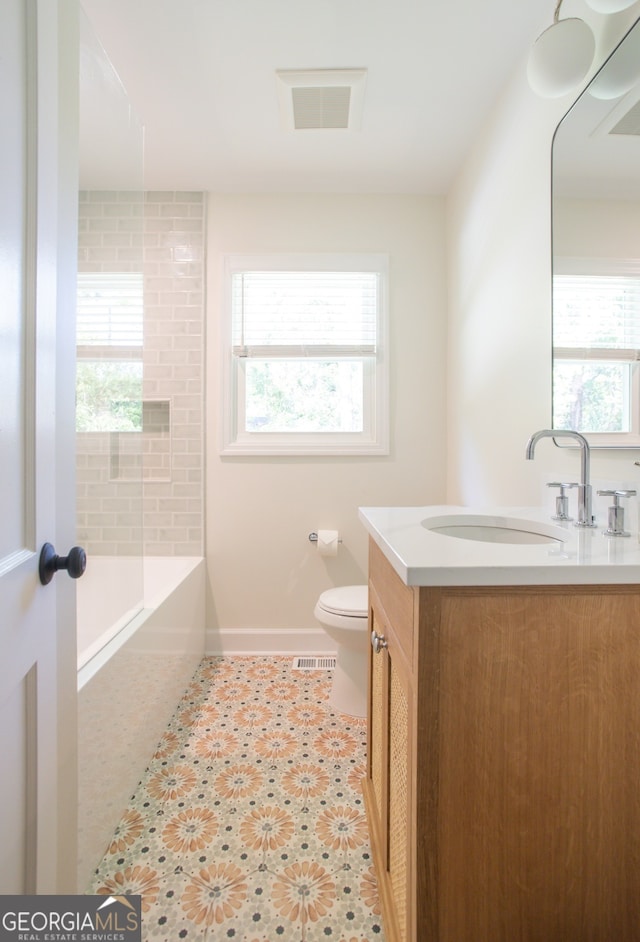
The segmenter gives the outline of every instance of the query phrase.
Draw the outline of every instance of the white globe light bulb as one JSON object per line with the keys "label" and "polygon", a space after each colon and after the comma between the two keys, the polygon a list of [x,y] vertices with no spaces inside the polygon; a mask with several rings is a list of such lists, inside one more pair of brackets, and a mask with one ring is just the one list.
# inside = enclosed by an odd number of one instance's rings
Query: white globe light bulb
{"label": "white globe light bulb", "polygon": [[632,6],[637,0],[585,0],[588,6],[593,10],[600,13],[610,14],[622,11]]}
{"label": "white globe light bulb", "polygon": [[632,30],[615,51],[588,86],[588,91],[594,98],[608,100],[618,98],[630,91],[640,80],[640,30]]}
{"label": "white globe light bulb", "polygon": [[595,38],[590,28],[583,20],[576,18],[568,18],[556,22],[541,34],[536,41],[530,53],[527,72],[530,86],[540,96],[548,98],[559,97],[574,89],[583,80],[592,64],[595,52]]}

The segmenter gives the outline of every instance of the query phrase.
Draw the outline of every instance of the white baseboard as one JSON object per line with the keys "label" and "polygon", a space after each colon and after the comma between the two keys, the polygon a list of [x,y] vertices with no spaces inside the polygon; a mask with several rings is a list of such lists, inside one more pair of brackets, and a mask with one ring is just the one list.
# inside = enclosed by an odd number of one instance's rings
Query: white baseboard
{"label": "white baseboard", "polygon": [[310,629],[292,630],[235,628],[206,630],[205,652],[207,655],[262,654],[275,655],[282,654],[289,655],[310,653],[319,654],[335,654],[335,645],[330,637],[321,629]]}

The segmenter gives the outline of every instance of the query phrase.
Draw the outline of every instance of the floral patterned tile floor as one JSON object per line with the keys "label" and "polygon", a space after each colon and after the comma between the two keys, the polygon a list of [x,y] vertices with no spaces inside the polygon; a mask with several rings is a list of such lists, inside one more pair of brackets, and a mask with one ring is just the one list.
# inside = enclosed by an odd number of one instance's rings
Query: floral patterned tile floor
{"label": "floral patterned tile floor", "polygon": [[331,681],[331,672],[293,670],[291,657],[253,657],[204,658],[178,707],[96,871],[88,893],[142,894],[143,940],[195,940],[245,942],[383,942],[384,936],[360,783],[365,771],[366,722],[333,712],[327,702]]}

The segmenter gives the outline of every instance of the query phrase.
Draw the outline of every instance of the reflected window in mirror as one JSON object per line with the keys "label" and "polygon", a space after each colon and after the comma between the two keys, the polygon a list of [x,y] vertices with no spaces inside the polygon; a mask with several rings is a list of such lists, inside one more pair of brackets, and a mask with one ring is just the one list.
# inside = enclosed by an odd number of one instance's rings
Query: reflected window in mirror
{"label": "reflected window in mirror", "polygon": [[634,447],[640,440],[640,263],[633,260],[556,258],[554,275],[553,370],[553,427],[578,429],[589,436],[592,444]]}

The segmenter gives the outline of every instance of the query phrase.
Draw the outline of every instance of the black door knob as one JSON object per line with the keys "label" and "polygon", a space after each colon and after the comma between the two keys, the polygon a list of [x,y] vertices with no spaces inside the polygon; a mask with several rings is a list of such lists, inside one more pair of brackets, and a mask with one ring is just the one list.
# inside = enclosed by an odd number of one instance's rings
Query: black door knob
{"label": "black door knob", "polygon": [[66,570],[71,578],[77,579],[82,576],[86,568],[86,555],[85,550],[78,546],[73,547],[65,558],[57,555],[51,543],[45,543],[42,548],[39,561],[39,577],[42,585],[48,585],[58,570]]}

